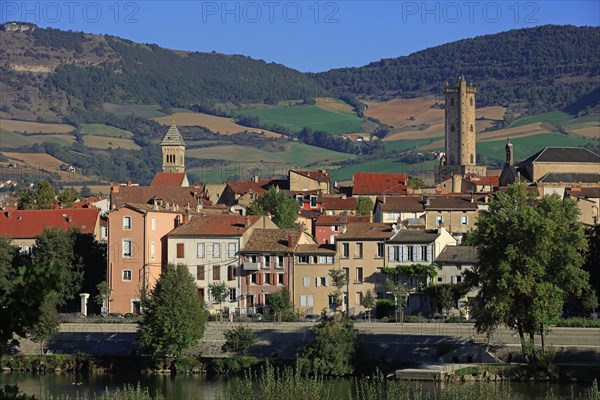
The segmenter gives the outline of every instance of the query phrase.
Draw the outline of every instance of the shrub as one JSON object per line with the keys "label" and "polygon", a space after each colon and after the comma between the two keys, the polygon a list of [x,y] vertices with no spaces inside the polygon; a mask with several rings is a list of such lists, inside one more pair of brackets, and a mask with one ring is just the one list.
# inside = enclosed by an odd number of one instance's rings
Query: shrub
{"label": "shrub", "polygon": [[395,306],[393,301],[388,299],[382,299],[377,301],[375,309],[376,313],[376,317],[379,319],[386,317],[389,317],[394,315],[395,311]]}
{"label": "shrub", "polygon": [[223,351],[229,351],[239,353],[245,355],[250,346],[252,346],[256,341],[256,337],[254,332],[244,325],[240,325],[232,329],[225,331],[224,335],[226,340],[225,344],[221,347]]}

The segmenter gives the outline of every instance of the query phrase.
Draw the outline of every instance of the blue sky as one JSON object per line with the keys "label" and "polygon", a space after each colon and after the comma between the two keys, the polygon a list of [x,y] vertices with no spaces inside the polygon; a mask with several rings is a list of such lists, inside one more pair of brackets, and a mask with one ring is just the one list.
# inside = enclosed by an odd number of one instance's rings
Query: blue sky
{"label": "blue sky", "polygon": [[359,66],[385,58],[402,56],[429,47],[461,39],[513,29],[549,24],[600,25],[600,1],[348,1],[270,1],[113,1],[79,1],[75,0],[55,1],[16,1],[4,0],[0,5],[0,21],[27,21],[46,27],[120,36],[137,42],[154,43],[167,48],[195,51],[213,51],[230,54],[241,54],[271,62],[277,62],[302,71],[322,71],[337,67]]}

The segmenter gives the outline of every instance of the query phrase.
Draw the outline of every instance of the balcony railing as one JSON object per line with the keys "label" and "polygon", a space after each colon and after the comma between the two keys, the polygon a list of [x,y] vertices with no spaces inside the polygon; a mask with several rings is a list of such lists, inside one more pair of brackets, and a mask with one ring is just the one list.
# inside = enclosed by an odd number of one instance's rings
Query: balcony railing
{"label": "balcony railing", "polygon": [[246,271],[259,271],[260,269],[260,263],[245,262],[243,265],[243,270]]}

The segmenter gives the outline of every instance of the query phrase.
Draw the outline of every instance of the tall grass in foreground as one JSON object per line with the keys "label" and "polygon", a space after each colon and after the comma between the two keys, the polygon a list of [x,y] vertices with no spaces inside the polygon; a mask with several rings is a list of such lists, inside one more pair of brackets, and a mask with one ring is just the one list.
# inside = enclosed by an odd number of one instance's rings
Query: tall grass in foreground
{"label": "tall grass in foreground", "polygon": [[[224,400],[311,400],[315,399],[324,400],[337,400],[341,399],[362,400],[523,400],[519,395],[512,393],[510,383],[480,382],[463,384],[459,383],[446,384],[431,392],[425,392],[419,387],[409,387],[406,382],[398,381],[388,381],[381,375],[371,378],[356,378],[344,394],[342,387],[336,386],[336,380],[330,380],[315,376],[306,376],[291,368],[278,369],[268,365],[259,372],[249,373],[243,378],[235,378],[230,381]],[[600,391],[596,380],[591,387],[578,396],[571,394],[566,400],[600,400]],[[558,400],[563,398],[555,395],[551,392],[546,394],[545,400]]]}
{"label": "tall grass in foreground", "polygon": [[[141,386],[139,382],[136,386],[127,384],[122,387],[124,388],[117,388],[114,393],[110,393],[107,388],[106,392],[101,395],[97,395],[92,398],[95,400],[162,400],[167,399],[161,395],[152,397],[147,388]],[[61,396],[43,395],[39,400],[89,400],[90,398],[86,396],[77,394],[79,395],[73,396],[65,395]]]}

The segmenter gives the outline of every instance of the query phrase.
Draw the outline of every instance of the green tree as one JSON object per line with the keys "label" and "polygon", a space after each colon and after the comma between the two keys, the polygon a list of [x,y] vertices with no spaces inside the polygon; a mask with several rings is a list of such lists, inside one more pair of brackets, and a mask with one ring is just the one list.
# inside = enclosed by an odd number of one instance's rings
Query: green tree
{"label": "green tree", "polygon": [[239,353],[245,355],[247,351],[256,341],[256,336],[254,332],[246,326],[242,325],[238,325],[237,327],[225,331],[224,336],[226,340],[222,348],[223,351],[229,351]]}
{"label": "green tree", "polygon": [[87,197],[92,196],[92,193],[90,187],[86,185],[84,185],[81,190],[81,196],[83,197]]}
{"label": "green tree", "polygon": [[446,316],[449,316],[449,314],[454,305],[454,301],[453,297],[452,290],[448,285],[444,285],[440,287],[438,300],[443,311]]}
{"label": "green tree", "polygon": [[79,234],[77,230],[66,231],[54,228],[50,228],[43,231],[41,235],[37,237],[31,253],[31,262],[35,265],[43,264],[49,262],[55,262],[59,269],[59,280],[56,282],[57,286],[58,298],[57,303],[59,307],[66,305],[68,302],[73,300],[81,288],[83,280],[83,267],[81,258],[75,252],[75,238]]}
{"label": "green tree", "polygon": [[410,176],[408,180],[408,186],[411,187],[421,187],[426,186],[425,182],[421,178],[413,176]]}
{"label": "green tree", "polygon": [[373,202],[370,197],[364,196],[358,196],[356,204],[356,208],[357,214],[362,215],[370,215],[373,210],[374,205]]}
{"label": "green tree", "polygon": [[59,273],[59,266],[53,262],[46,262],[38,264],[32,264],[29,259],[20,255],[17,247],[13,246],[8,238],[0,236],[0,354],[4,351],[6,343],[13,338],[13,334],[25,337],[29,328],[36,324],[40,316],[40,307],[49,293],[56,289]]}
{"label": "green tree", "polygon": [[229,293],[229,289],[225,282],[213,282],[209,284],[209,288],[210,296],[214,302],[219,303],[220,309],[219,316],[221,321],[223,321],[223,309],[222,305],[228,297]]}
{"label": "green tree", "polygon": [[18,204],[18,209],[25,210],[37,210],[54,209],[56,205],[56,195],[53,187],[47,180],[41,180],[38,185],[35,191],[25,190],[20,192],[20,196]]}
{"label": "green tree", "polygon": [[371,316],[372,310],[375,306],[377,301],[377,299],[374,295],[372,290],[368,289],[363,299],[363,305],[367,310],[368,308],[368,321],[371,322]]}
{"label": "green tree", "polygon": [[336,311],[340,311],[341,306],[344,304],[344,299],[343,292],[347,287],[348,281],[348,277],[345,269],[331,269],[328,271],[331,278],[332,283],[335,288],[334,292],[330,293],[330,297],[332,295],[333,303],[336,307]]}
{"label": "green tree", "polygon": [[[394,304],[396,320],[398,319],[398,314],[400,311],[403,317],[403,310],[406,304],[406,300],[409,294],[405,284],[399,281],[395,281],[391,279],[387,279],[386,284],[388,290],[394,298]],[[402,308],[399,311],[398,307]]]}
{"label": "green tree", "polygon": [[67,188],[60,193],[58,197],[58,200],[60,203],[61,208],[68,208],[72,207],[75,201],[79,199],[80,195],[77,191],[71,188]]}
{"label": "green tree", "polygon": [[265,194],[253,202],[248,212],[253,215],[272,215],[273,220],[281,229],[288,229],[297,228],[296,220],[300,209],[300,205],[296,200],[289,197],[282,191],[273,185]]}
{"label": "green tree", "polygon": [[298,357],[298,367],[307,372],[317,375],[336,376],[351,375],[354,370],[353,361],[356,350],[356,331],[351,320],[347,317],[329,320],[323,315],[319,323],[312,328],[311,331],[315,339],[313,344],[306,348],[302,354]]}
{"label": "green tree", "polygon": [[40,307],[38,320],[28,331],[29,334],[32,340],[40,343],[40,354],[43,354],[43,345],[44,341],[50,338],[59,332],[59,328],[60,322],[58,318],[57,308],[58,294],[53,291],[46,296]]}
{"label": "green tree", "polygon": [[540,335],[543,353],[545,349],[545,337],[551,324],[559,318],[565,298],[570,294],[580,297],[589,289],[589,274],[582,269],[583,259],[582,252],[586,246],[584,232],[578,221],[578,207],[572,199],[562,200],[558,195],[546,196],[538,200],[524,185],[509,185],[507,192],[501,193],[490,203],[488,212],[481,215],[470,240],[479,248],[479,262],[471,273],[466,274],[470,286],[482,285],[473,308],[477,331],[491,334],[499,325],[504,325],[518,332],[524,354],[533,365],[535,361],[534,345],[536,335]]}
{"label": "green tree", "polygon": [[290,294],[288,288],[283,289],[278,291],[271,294],[267,297],[267,305],[272,309],[274,313],[274,317],[280,322],[282,321],[283,314],[288,311],[292,309],[292,304],[290,298]]}
{"label": "green tree", "polygon": [[141,349],[145,354],[155,357],[162,357],[169,356],[178,357],[186,350],[196,345],[203,335],[207,318],[201,299],[197,295],[197,287],[187,265],[183,264],[166,264],[147,302],[146,313],[139,325],[138,336]]}

